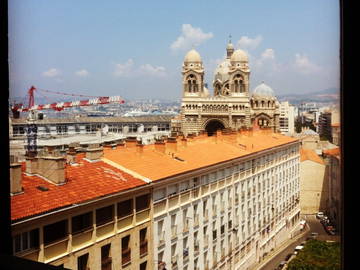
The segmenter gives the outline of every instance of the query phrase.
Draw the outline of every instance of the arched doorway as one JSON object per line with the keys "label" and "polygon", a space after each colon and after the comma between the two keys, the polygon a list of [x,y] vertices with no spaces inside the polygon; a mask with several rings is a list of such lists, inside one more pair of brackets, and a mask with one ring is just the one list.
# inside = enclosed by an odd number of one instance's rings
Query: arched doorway
{"label": "arched doorway", "polygon": [[217,130],[221,130],[225,128],[223,124],[223,123],[218,120],[212,120],[208,122],[205,128],[206,132],[207,132],[208,136],[213,136],[216,132]]}

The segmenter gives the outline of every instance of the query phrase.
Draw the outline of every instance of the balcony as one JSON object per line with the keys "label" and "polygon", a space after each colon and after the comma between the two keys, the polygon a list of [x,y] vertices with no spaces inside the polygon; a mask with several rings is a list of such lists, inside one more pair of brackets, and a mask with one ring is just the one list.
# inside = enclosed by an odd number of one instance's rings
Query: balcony
{"label": "balcony", "polygon": [[110,270],[112,269],[111,265],[112,267],[112,259],[111,257],[107,257],[107,258],[102,259],[101,264],[101,270]]}
{"label": "balcony", "polygon": [[178,259],[178,255],[175,255],[171,257],[171,262],[173,269],[175,266],[176,268],[178,264],[177,263]]}
{"label": "balcony", "polygon": [[194,247],[194,256],[197,256],[199,253],[200,248],[199,247],[199,243],[200,242],[196,241]]}
{"label": "balcony", "polygon": [[158,235],[158,240],[159,238],[158,243],[158,247],[160,247],[165,244],[165,233],[164,231],[159,234],[161,235]]}
{"label": "balcony", "polygon": [[209,217],[208,212],[208,210],[205,210],[204,213],[204,221],[208,221]]}
{"label": "balcony", "polygon": [[183,225],[183,232],[188,232],[189,230],[189,222],[187,218]]}
{"label": "balcony", "polygon": [[194,199],[198,198],[200,191],[199,193],[199,188],[195,188],[191,191],[191,195],[193,199]]}
{"label": "balcony", "polygon": [[140,257],[142,257],[146,255],[147,255],[148,251],[148,241],[146,240],[141,242],[140,243]]}
{"label": "balcony", "polygon": [[177,225],[173,225],[171,228],[171,237],[172,239],[177,237]]}
{"label": "balcony", "polygon": [[203,195],[208,193],[209,189],[209,184],[205,184],[207,185],[203,185],[201,188],[201,194]]}
{"label": "balcony", "polygon": [[124,267],[129,264],[130,264],[131,260],[131,249],[130,248],[122,250],[122,267]]}
{"label": "balcony", "polygon": [[68,241],[69,241],[68,237],[64,237],[66,238],[47,244],[44,248],[44,257],[45,263],[48,261],[53,260],[58,257],[62,256],[67,253]]}
{"label": "balcony", "polygon": [[194,218],[194,226],[198,226],[199,224],[199,217],[197,214]]}

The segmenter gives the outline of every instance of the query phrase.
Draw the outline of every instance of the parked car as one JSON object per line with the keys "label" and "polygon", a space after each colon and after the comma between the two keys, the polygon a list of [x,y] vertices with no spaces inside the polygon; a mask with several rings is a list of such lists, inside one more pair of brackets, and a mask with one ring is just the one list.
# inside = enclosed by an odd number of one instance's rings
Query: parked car
{"label": "parked car", "polygon": [[329,225],[330,226],[326,226],[325,229],[327,233],[331,235],[335,235],[335,228],[333,226]]}
{"label": "parked car", "polygon": [[302,245],[297,246],[295,247],[295,251],[299,251],[303,249],[305,247]]}
{"label": "parked car", "polygon": [[324,218],[324,213],[323,212],[319,212],[316,214],[316,218],[321,219],[323,216]]}
{"label": "parked car", "polygon": [[311,238],[315,239],[319,234],[316,232],[312,232],[311,234]]}
{"label": "parked car", "polygon": [[287,262],[285,261],[281,261],[277,268],[275,269],[278,270],[283,269]]}

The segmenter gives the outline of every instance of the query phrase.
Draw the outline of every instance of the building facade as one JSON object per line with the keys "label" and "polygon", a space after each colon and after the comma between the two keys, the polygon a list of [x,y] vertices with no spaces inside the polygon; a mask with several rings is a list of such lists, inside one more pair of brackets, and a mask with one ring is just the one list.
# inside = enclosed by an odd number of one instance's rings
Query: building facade
{"label": "building facade", "polygon": [[329,189],[326,170],[326,165],[323,159],[312,149],[305,148],[301,148],[300,153],[300,206],[302,214],[314,214],[320,211],[324,212],[327,208],[328,202]]}
{"label": "building facade", "polygon": [[235,130],[252,127],[255,123],[261,127],[270,128],[275,132],[279,132],[279,104],[272,89],[263,83],[256,87],[250,95],[249,86],[250,69],[248,63],[248,57],[244,51],[240,50],[235,50],[230,41],[226,49],[227,53],[227,57],[216,69],[213,83],[214,95],[210,96],[209,90],[204,86],[204,67],[199,53],[193,49],[186,54],[182,68],[183,86],[182,93],[181,116],[181,129],[184,134],[198,133],[202,131],[206,131],[210,134],[214,134],[215,130],[226,128]]}
{"label": "building facade", "polygon": [[290,105],[289,102],[285,101],[287,102],[281,102],[280,105],[279,128],[281,133],[284,134],[290,135],[294,134],[295,130],[295,115],[294,106]]}
{"label": "building facade", "polygon": [[35,158],[27,159],[27,165],[16,163],[14,159],[10,166],[11,178],[11,212],[14,255],[20,257],[57,266],[61,265],[69,269],[80,270],[99,269],[103,270],[118,269],[148,270],[153,269],[152,227],[152,215],[151,190],[147,183],[130,175],[119,169],[106,164],[100,160],[99,148],[92,148],[85,154],[76,155],[75,153],[68,154],[73,157],[72,162],[67,165],[65,157],[53,154],[49,151],[46,155],[39,155]]}
{"label": "building facade", "polygon": [[264,255],[292,236],[296,231],[300,216],[299,199],[299,141],[273,132],[267,130],[225,133],[218,132],[212,137],[205,135],[171,138],[166,141],[147,146],[135,145],[126,147],[120,151],[106,148],[104,161],[110,164],[120,164],[135,176],[151,181],[153,190],[153,253],[159,269],[245,269],[260,261]]}

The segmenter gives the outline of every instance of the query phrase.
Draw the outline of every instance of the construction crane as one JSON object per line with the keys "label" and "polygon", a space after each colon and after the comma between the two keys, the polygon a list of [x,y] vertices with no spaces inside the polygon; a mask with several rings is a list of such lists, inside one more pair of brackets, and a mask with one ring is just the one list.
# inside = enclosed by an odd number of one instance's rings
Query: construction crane
{"label": "construction crane", "polygon": [[[27,156],[32,156],[36,155],[37,151],[37,126],[35,121],[42,118],[42,114],[38,114],[38,111],[47,110],[51,109],[57,111],[61,111],[67,108],[83,106],[88,106],[115,103],[122,104],[126,102],[119,96],[112,96],[108,97],[100,96],[90,96],[75,94],[70,94],[61,92],[42,89],[36,88],[32,85],[28,92],[28,106],[24,107],[22,103],[14,103],[11,107],[12,112],[14,118],[19,118],[21,112],[29,112],[27,120]],[[39,92],[43,92],[61,95],[65,96],[86,97],[91,97],[92,99],[81,100],[64,102],[56,102],[47,104],[37,105],[35,103],[35,97],[34,95],[35,91]]]}

